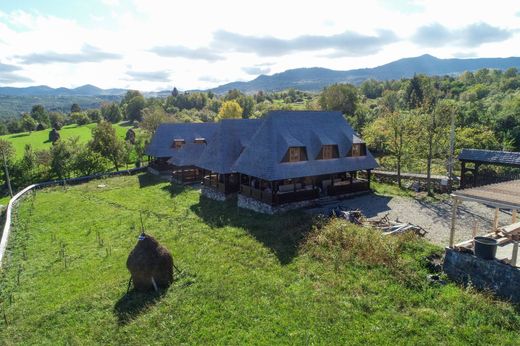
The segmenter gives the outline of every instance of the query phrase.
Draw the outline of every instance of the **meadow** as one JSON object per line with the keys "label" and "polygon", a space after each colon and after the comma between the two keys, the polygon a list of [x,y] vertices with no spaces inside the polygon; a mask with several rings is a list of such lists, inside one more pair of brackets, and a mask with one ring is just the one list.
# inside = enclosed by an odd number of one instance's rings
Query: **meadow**
{"label": "meadow", "polygon": [[[443,250],[413,236],[385,237],[376,231],[344,223],[314,218],[300,211],[271,217],[239,209],[231,203],[220,203],[202,197],[196,189],[171,185],[144,174],[93,181],[79,185],[42,189],[28,196],[18,205],[5,268],[0,274],[0,343],[5,345],[108,344],[142,345],[147,344],[322,344],[329,345],[394,343],[417,345],[448,344],[517,344],[520,333],[520,315],[516,306],[454,284],[432,285],[426,279],[428,272],[425,257]],[[159,293],[127,292],[129,274],[124,264],[140,232],[140,212],[142,212],[146,231],[170,249],[178,270],[172,287]]]}
{"label": "meadow", "polygon": [[[16,152],[16,160],[23,156],[25,145],[30,144],[34,150],[40,150],[50,148],[52,144],[49,140],[49,133],[50,129],[39,131],[25,132],[0,136],[0,139],[8,140],[12,143]],[[65,126],[59,131],[61,140],[74,137],[78,137],[80,142],[85,143],[89,141],[91,137],[91,130],[97,125],[95,123],[79,126],[75,124]],[[131,127],[125,122],[114,125],[117,133],[121,138],[124,138],[127,130]]]}

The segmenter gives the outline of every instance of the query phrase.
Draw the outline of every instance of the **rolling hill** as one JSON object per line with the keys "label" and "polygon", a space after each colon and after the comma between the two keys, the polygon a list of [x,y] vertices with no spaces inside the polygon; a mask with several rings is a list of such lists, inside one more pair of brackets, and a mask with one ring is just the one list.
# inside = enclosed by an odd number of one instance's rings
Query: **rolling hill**
{"label": "rolling hill", "polygon": [[246,82],[233,82],[211,89],[213,93],[221,94],[233,89],[238,89],[244,92],[252,93],[260,90],[267,91],[278,91],[290,88],[307,91],[318,91],[329,85],[336,83],[346,83],[359,84],[368,79],[383,80],[392,80],[411,77],[415,74],[437,75],[458,74],[468,71],[473,71],[484,68],[497,69],[506,69],[512,67],[520,67],[520,57],[498,58],[450,59],[440,59],[430,55],[421,55],[423,56],[402,59],[377,67],[340,71],[317,67],[293,69],[271,75],[261,75],[253,80]]}

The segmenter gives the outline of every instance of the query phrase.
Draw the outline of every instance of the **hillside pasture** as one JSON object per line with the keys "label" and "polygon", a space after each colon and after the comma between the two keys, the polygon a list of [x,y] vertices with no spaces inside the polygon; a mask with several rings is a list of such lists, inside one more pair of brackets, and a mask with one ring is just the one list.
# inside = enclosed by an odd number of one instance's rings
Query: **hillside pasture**
{"label": "hillside pasture", "polygon": [[[385,237],[377,232],[337,221],[330,223],[298,212],[275,216],[262,215],[239,209],[231,203],[216,202],[202,197],[196,189],[171,185],[144,174],[95,181],[75,186],[46,188],[29,195],[18,205],[6,266],[0,275],[0,339],[4,345],[31,344],[47,345],[66,344],[121,344],[132,345],[155,344],[323,344],[327,345],[395,343],[417,345],[448,344],[516,344],[520,335],[520,314],[515,306],[453,284],[433,285],[428,282],[425,257],[443,250],[413,237]],[[127,292],[129,274],[124,264],[140,233],[140,211],[143,215],[145,229],[169,249],[180,272],[169,289],[158,293]]]}

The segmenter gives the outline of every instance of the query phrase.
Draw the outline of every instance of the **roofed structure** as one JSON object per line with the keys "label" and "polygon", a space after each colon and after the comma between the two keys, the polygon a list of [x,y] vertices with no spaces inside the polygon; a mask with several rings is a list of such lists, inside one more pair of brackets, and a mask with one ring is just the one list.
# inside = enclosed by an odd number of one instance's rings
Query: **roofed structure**
{"label": "roofed structure", "polygon": [[[365,155],[356,157],[349,156],[354,143],[358,144],[363,142],[351,127],[340,112],[306,111],[272,111],[263,121],[255,135],[251,138],[250,143],[244,150],[234,165],[233,170],[238,172],[270,181],[328,174],[339,172],[375,169],[378,165],[373,156],[365,149]],[[299,162],[283,162],[290,148],[304,148],[306,155],[306,159]],[[318,159],[323,146],[337,146],[337,158],[327,159]]]}
{"label": "roofed structure", "polygon": [[249,144],[251,139],[260,126],[263,121],[254,119],[223,119],[218,124],[218,126],[212,137],[209,138],[207,148],[200,156],[197,162],[197,166],[204,169],[221,174],[227,174],[237,172],[234,169],[234,163]]}
{"label": "roofed structure", "polygon": [[520,152],[496,151],[491,150],[473,149],[463,149],[458,157],[461,161],[476,162],[487,164],[494,164],[520,167]]}
{"label": "roofed structure", "polygon": [[207,122],[209,123],[166,123],[160,124],[153,137],[150,144],[147,147],[145,153],[150,156],[157,158],[168,158],[173,157],[177,149],[171,147],[175,140],[182,140],[186,143],[193,143],[196,139],[207,138],[211,137],[219,124]]}

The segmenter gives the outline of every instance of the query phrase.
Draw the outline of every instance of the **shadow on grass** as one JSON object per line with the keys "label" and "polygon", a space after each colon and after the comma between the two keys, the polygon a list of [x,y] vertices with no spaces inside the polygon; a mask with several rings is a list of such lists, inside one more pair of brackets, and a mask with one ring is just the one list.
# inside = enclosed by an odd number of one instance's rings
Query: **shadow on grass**
{"label": "shadow on grass", "polygon": [[140,188],[144,188],[155,185],[160,184],[165,182],[165,180],[163,180],[159,177],[156,176],[149,173],[144,173],[146,174],[142,174],[138,175],[139,184]]}
{"label": "shadow on grass", "polygon": [[290,264],[297,254],[299,246],[311,229],[312,221],[312,217],[309,215],[300,211],[289,212],[281,215],[268,215],[257,213],[237,207],[234,201],[220,202],[212,200],[201,195],[198,203],[189,208],[207,224],[212,227],[218,228],[231,226],[244,229],[257,240],[273,251],[282,265]]}
{"label": "shadow on grass", "polygon": [[122,296],[117,302],[114,307],[114,313],[118,319],[118,324],[125,325],[130,322],[141,314],[145,312],[163,298],[167,291],[167,289],[161,290],[158,292],[141,292],[133,289]]}
{"label": "shadow on grass", "polygon": [[25,137],[30,135],[30,133],[24,132],[26,133],[21,133],[12,135],[8,138],[16,138]]}

